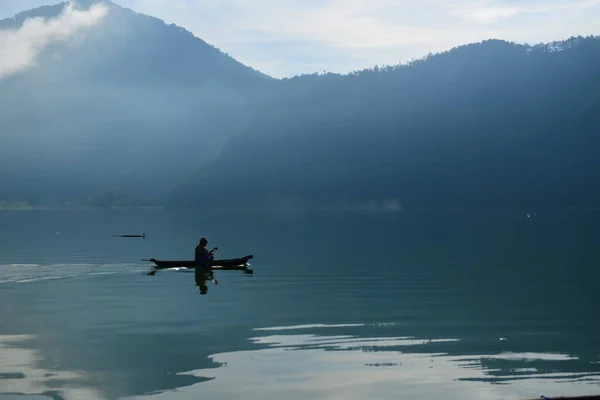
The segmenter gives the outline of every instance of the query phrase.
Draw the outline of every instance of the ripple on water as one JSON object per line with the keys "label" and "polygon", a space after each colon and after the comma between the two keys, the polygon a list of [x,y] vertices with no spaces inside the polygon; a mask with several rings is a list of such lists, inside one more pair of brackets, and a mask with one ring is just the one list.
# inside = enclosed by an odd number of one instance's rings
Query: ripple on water
{"label": "ripple on water", "polygon": [[[462,399],[516,399],[539,398],[542,394],[550,396],[570,396],[600,393],[600,369],[596,366],[584,372],[572,364],[580,361],[576,356],[560,353],[501,351],[495,353],[463,354],[455,346],[463,340],[456,338],[429,338],[406,336],[384,335],[383,332],[395,332],[399,325],[392,320],[373,323],[330,324],[322,323],[259,327],[252,330],[248,340],[255,347],[249,350],[218,353],[210,357],[219,367],[186,371],[176,374],[209,380],[172,391],[136,397],[140,399],[238,398],[241,392],[246,400],[319,398],[324,399],[379,399],[402,398],[437,399],[441,398]],[[33,350],[19,348],[19,342],[31,339],[27,336],[0,336],[0,372],[5,373],[1,388],[10,387],[21,393],[39,394],[52,389],[57,381],[63,382],[61,391],[67,399],[87,399],[94,400],[104,398],[93,388],[81,388],[81,382],[94,380],[80,371],[45,371],[36,366],[39,355]],[[596,359],[586,364],[598,365]]]}
{"label": "ripple on water", "polygon": [[[254,332],[268,332],[269,335],[248,338],[258,349],[215,354],[210,357],[222,367],[189,371],[181,374],[211,379],[202,383],[154,396],[144,396],[140,398],[182,399],[204,397],[237,398],[241,392],[247,400],[270,398],[368,399],[412,398],[427,399],[451,398],[456,399],[515,399],[538,398],[542,395],[567,396],[597,394],[600,390],[600,370],[594,373],[560,372],[560,365],[579,360],[568,354],[551,354],[531,352],[500,352],[496,354],[464,355],[453,355],[448,351],[443,351],[445,345],[460,341],[453,338],[423,339],[411,337],[367,337],[353,334],[352,329],[379,328],[387,323],[377,324],[312,324],[256,328]],[[511,368],[492,362],[510,362]],[[335,329],[337,334],[324,334],[327,329]],[[551,365],[555,368],[542,368]]]}
{"label": "ripple on water", "polygon": [[52,280],[75,278],[84,276],[97,277],[134,273],[138,273],[142,270],[145,270],[146,266],[131,264],[97,264],[72,263],[68,264],[8,264],[0,265],[0,284],[21,284]]}

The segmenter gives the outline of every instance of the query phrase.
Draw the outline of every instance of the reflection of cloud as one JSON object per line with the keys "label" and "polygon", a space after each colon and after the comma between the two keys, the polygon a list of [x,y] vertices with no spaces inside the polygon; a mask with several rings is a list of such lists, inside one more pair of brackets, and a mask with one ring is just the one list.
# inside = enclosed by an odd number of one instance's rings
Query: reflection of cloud
{"label": "reflection of cloud", "polygon": [[[3,393],[19,393],[31,395],[40,395],[45,392],[56,391],[52,381],[62,381],[67,382],[79,379],[81,375],[70,372],[61,372],[41,370],[34,367],[38,358],[38,354],[33,350],[18,348],[18,343],[33,339],[33,337],[25,335],[12,336],[4,335],[0,335],[0,373],[6,376],[0,380],[0,395]],[[67,400],[71,399],[90,400],[103,399],[101,395],[92,389],[84,388],[72,387],[64,390],[60,390],[61,396]]]}
{"label": "reflection of cloud", "polygon": [[328,328],[351,327],[357,327],[364,326],[364,324],[308,324],[304,325],[296,325],[276,327],[270,327],[256,328],[253,330],[260,331],[272,331],[293,330],[305,329],[324,328]]}
{"label": "reflection of cloud", "polygon": [[535,398],[542,394],[563,395],[581,395],[593,393],[596,386],[592,384],[564,382],[569,379],[575,380],[581,374],[561,373],[539,373],[534,367],[516,368],[508,375],[501,377],[511,385],[492,385],[486,381],[491,373],[499,372],[484,365],[485,359],[567,362],[573,357],[535,353],[507,353],[473,356],[450,356],[444,353],[414,352],[419,347],[434,343],[438,344],[449,340],[417,340],[410,338],[364,338],[348,336],[322,336],[308,334],[304,335],[278,335],[254,338],[255,343],[269,346],[265,349],[217,354],[212,357],[215,362],[222,363],[224,367],[198,370],[185,373],[200,377],[215,378],[210,381],[154,396],[139,397],[173,400],[204,397],[211,398],[239,398],[241,392],[247,400],[316,398],[323,399],[380,399],[403,398],[436,399],[444,398],[485,400]]}
{"label": "reflection of cloud", "polygon": [[27,19],[19,29],[11,30],[0,30],[0,79],[12,74],[16,73],[33,65],[38,55],[52,42],[67,40],[84,30],[99,24],[108,12],[108,8],[100,4],[95,4],[88,10],[78,10],[70,3],[57,18],[49,20],[42,18],[35,18]]}
{"label": "reflection of cloud", "polygon": [[532,353],[515,353],[509,352],[496,355],[487,356],[487,358],[495,359],[510,360],[551,360],[560,361],[577,360],[577,357],[570,356],[563,354],[554,354]]}
{"label": "reflection of cloud", "polygon": [[401,346],[411,346],[435,343],[451,342],[458,341],[458,339],[448,339],[428,340],[409,338],[380,337],[369,339],[359,338],[351,336],[320,336],[309,334],[304,335],[275,335],[263,337],[251,338],[255,343],[265,345],[286,347],[287,346],[303,346],[320,347],[330,349],[341,349],[346,350],[350,349],[381,348],[385,348]]}

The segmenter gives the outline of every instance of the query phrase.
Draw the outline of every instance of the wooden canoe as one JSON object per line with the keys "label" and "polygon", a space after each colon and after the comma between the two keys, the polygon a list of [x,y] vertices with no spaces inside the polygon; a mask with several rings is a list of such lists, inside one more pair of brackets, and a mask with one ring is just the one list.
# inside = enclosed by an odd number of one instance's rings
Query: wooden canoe
{"label": "wooden canoe", "polygon": [[[246,263],[253,258],[253,255],[246,255],[248,256],[233,259],[213,260],[209,263],[212,270],[243,270],[247,269]],[[155,269],[182,268],[186,268],[191,269],[197,267],[195,261],[183,260],[159,260],[152,258],[148,260],[142,260],[152,262],[156,265]]]}

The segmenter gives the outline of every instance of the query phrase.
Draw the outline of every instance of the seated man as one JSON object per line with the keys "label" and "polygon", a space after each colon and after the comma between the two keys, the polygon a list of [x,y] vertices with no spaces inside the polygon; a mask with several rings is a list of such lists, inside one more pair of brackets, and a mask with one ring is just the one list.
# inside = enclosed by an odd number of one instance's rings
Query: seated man
{"label": "seated man", "polygon": [[214,254],[217,249],[217,246],[209,252],[206,247],[207,243],[207,239],[203,237],[199,242],[195,249],[195,277],[196,285],[200,287],[202,295],[206,293],[208,288],[207,288],[204,274],[210,271],[210,266],[209,262],[214,259]]}

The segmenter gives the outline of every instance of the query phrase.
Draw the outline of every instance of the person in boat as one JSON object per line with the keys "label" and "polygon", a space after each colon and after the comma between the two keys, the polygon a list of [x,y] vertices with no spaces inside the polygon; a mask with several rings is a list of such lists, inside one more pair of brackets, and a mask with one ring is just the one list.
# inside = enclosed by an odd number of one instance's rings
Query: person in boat
{"label": "person in boat", "polygon": [[206,238],[202,237],[199,242],[195,249],[195,281],[197,286],[199,286],[202,294],[206,293],[208,289],[206,285],[206,280],[205,275],[209,262],[214,259],[214,253],[219,248],[215,247],[210,251],[207,250],[206,246],[208,242]]}

